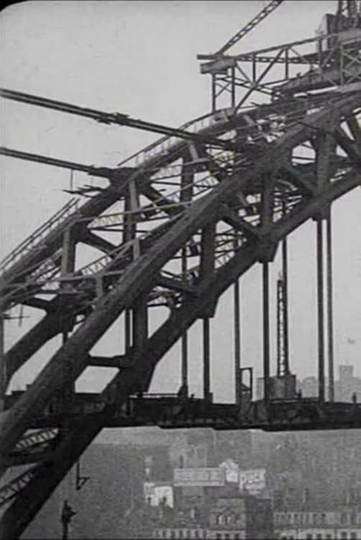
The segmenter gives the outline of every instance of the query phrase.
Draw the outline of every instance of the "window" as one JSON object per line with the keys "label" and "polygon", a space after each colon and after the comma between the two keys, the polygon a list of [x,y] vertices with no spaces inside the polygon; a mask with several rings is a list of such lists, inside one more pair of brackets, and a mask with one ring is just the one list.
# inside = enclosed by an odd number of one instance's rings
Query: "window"
{"label": "window", "polygon": [[228,525],[229,525],[233,524],[235,520],[234,518],[234,514],[230,514],[229,517],[228,515],[226,520]]}
{"label": "window", "polygon": [[340,540],[347,540],[348,536],[347,532],[341,532],[340,538],[342,539]]}
{"label": "window", "polygon": [[313,535],[309,533],[307,534],[306,535],[306,540],[312,540],[313,539]]}
{"label": "window", "polygon": [[218,540],[222,540],[222,535],[219,533],[216,534],[216,539]]}
{"label": "window", "polygon": [[357,533],[355,532],[351,532],[350,535],[350,539],[353,540],[357,540]]}
{"label": "window", "polygon": [[323,539],[323,535],[321,534],[316,534],[316,539],[318,540],[322,540]]}

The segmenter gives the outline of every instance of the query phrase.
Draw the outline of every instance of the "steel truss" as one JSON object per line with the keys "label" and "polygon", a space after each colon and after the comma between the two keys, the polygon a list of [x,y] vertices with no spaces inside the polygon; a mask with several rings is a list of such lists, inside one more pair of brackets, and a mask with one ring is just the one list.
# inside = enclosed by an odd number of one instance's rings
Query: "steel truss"
{"label": "steel truss", "polygon": [[[76,461],[104,426],[155,423],[165,426],[208,425],[223,429],[257,426],[267,429],[291,429],[327,427],[337,418],[336,425],[361,426],[359,407],[332,407],[321,400],[318,404],[268,401],[269,381],[265,376],[265,400],[244,407],[244,399],[224,411],[213,403],[209,385],[209,321],[214,315],[219,297],[251,267],[262,262],[266,284],[268,265],[274,258],[278,247],[293,230],[312,218],[318,225],[329,219],[332,202],[361,185],[361,90],[348,80],[342,91],[331,95],[290,92],[286,82],[277,99],[261,106],[238,107],[236,112],[217,111],[184,125],[112,169],[84,165],[2,148],[2,155],[78,170],[100,179],[98,186],[78,188],[80,194],[92,195],[83,205],[73,200],[28,238],[1,263],[1,331],[10,311],[20,304],[43,310],[45,316],[2,355],[0,384],[2,406],[0,442],[3,473],[9,466],[30,464],[30,468],[0,488],[0,499],[6,506],[0,524],[2,538],[18,538]],[[177,341],[182,340],[182,390],[178,396],[161,397],[153,410],[146,396],[156,365]],[[200,318],[204,326],[204,399],[193,404],[187,393],[187,330]],[[64,341],[32,384],[23,392],[5,395],[10,379],[43,345],[57,335]],[[87,366],[115,367],[118,371],[104,391],[89,401],[74,392],[74,383]],[[91,356],[91,349],[117,319],[123,316],[125,324],[124,352],[110,357]],[[78,264],[76,247],[83,243],[98,249],[99,257],[85,267]],[[168,306],[168,318],[151,334],[148,322],[153,306]],[[268,320],[264,320],[265,340],[264,373],[269,374]],[[29,104],[54,107],[41,98],[26,96]],[[320,350],[319,363],[320,385],[324,380],[324,357]],[[46,430],[35,434],[28,431],[35,428]],[[102,114],[92,111],[98,121]],[[56,101],[59,111],[65,105]]]}
{"label": "steel truss", "polygon": [[[65,218],[41,240],[36,251],[25,248],[25,255],[17,259],[4,275],[7,307],[22,302],[35,305],[48,289],[53,297],[40,306],[47,312],[43,319],[5,354],[8,379],[51,337],[65,331],[70,332],[66,341],[26,392],[16,399],[6,414],[0,437],[3,456],[7,458],[36,417],[56,406],[66,409],[60,395],[81,373],[87,365],[101,365],[89,356],[89,350],[125,309],[133,312],[133,339],[127,354],[108,360],[108,365],[120,367],[119,372],[100,397],[105,407],[91,415],[91,421],[71,420],[51,455],[46,454],[27,479],[28,483],[4,514],[3,523],[5,534],[18,535],[32,518],[63,476],[106,422],[106,418],[124,404],[129,394],[138,390],[146,390],[155,366],[165,353],[197,319],[212,316],[218,298],[234,281],[255,263],[271,261],[281,240],[307,219],[323,219],[332,201],[360,185],[361,151],[343,127],[358,118],[361,98],[358,94],[339,99],[309,115],[304,104],[296,120],[274,141],[257,143],[242,113],[232,121],[232,129],[244,128],[250,142],[243,142],[243,148],[224,162],[208,153],[205,146],[200,149],[201,154],[207,155],[206,170],[198,173],[190,159],[187,145],[179,142],[172,150],[172,161],[168,155],[151,159],[118,186],[116,197],[111,192],[112,186],[86,203],[69,218]],[[123,226],[124,241],[92,266],[76,272],[71,271],[73,246],[91,232],[91,224],[115,219],[102,213],[121,197],[128,201],[124,211],[116,217]],[[178,186],[172,200],[180,204],[186,173],[188,194],[192,189],[190,205],[169,205],[169,197],[156,190],[157,174],[147,176],[147,168],[162,170],[185,155]],[[149,307],[155,298],[172,299],[168,320],[152,335],[147,335],[146,320]],[[145,234],[137,235],[136,226],[143,221],[148,208],[152,208],[152,215],[164,216],[160,225],[156,224]],[[297,149],[309,142],[315,150],[312,161],[305,165],[297,159]],[[189,270],[185,276],[175,258],[184,246],[189,251]],[[157,192],[158,204],[139,204],[139,194]],[[281,209],[280,186],[287,184],[287,213]],[[347,157],[337,160],[337,151],[328,143],[331,137]],[[205,174],[213,179],[197,193],[197,175],[202,176],[202,186],[206,185]],[[51,258],[53,271],[50,275],[39,271]],[[62,244],[61,256],[53,257]],[[257,113],[256,109],[247,113],[248,118]],[[227,120],[222,127],[228,131],[230,126]],[[172,262],[172,277],[167,269]]]}

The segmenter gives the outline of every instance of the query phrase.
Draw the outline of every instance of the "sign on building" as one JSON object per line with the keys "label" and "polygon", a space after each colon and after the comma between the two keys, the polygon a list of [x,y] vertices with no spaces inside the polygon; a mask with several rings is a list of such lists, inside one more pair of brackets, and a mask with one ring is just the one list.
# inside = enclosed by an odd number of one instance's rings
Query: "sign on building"
{"label": "sign on building", "polygon": [[147,503],[148,504],[153,507],[163,504],[169,507],[174,508],[174,503],[173,490],[172,486],[159,484],[159,485],[152,482],[144,482],[144,496]]}
{"label": "sign on building", "polygon": [[194,469],[174,469],[174,486],[202,486],[206,487],[219,486],[225,486],[225,472],[223,468],[196,468]]}
{"label": "sign on building", "polygon": [[154,495],[154,501],[156,506],[159,506],[160,504],[164,504],[169,507],[173,508],[174,507],[174,503],[173,490],[172,486],[166,485],[160,486],[162,485],[157,485],[159,486],[155,486]]}
{"label": "sign on building", "polygon": [[266,485],[266,469],[255,469],[253,470],[240,470],[239,475],[239,487],[241,491],[245,490],[251,493],[256,493],[261,491],[265,489]]}
{"label": "sign on building", "polygon": [[238,483],[239,481],[239,467],[237,463],[236,463],[231,459],[227,459],[219,465],[219,467],[224,469],[225,471],[225,478],[226,482],[231,483]]}

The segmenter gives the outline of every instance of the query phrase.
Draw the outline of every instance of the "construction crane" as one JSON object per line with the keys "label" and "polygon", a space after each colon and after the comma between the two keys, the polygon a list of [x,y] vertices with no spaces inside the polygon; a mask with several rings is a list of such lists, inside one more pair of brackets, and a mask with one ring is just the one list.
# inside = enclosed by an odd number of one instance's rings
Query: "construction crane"
{"label": "construction crane", "polygon": [[272,0],[250,21],[240,30],[228,41],[215,53],[215,56],[223,55],[227,51],[234,45],[239,42],[242,38],[250,32],[263,20],[275,10],[278,6],[282,4],[285,0]]}
{"label": "construction crane", "polygon": [[336,14],[335,23],[335,27],[336,33],[346,29],[351,28],[356,28],[360,26],[361,20],[361,2],[357,2],[357,0],[338,0],[338,6]]}
{"label": "construction crane", "polygon": [[216,53],[209,55],[198,55],[198,59],[203,60],[209,60],[221,57],[234,45],[240,41],[246,35],[250,32],[263,20],[275,10],[278,6],[282,4],[285,0],[272,0],[250,21],[242,28],[220,48]]}
{"label": "construction crane", "polygon": [[[201,63],[200,70],[203,74],[209,73],[212,77],[212,111],[218,110],[217,98],[223,91],[217,92],[217,86],[221,80],[224,83],[231,95],[231,108],[234,109],[235,105],[235,75],[236,59],[230,56],[224,55],[231,47],[237,43],[246,35],[250,32],[263,20],[275,10],[278,6],[282,4],[284,0],[272,0],[249,22],[242,28],[230,39],[214,54],[200,54],[196,56],[201,61],[205,60],[209,62]],[[231,84],[228,80],[229,72],[231,76]]]}

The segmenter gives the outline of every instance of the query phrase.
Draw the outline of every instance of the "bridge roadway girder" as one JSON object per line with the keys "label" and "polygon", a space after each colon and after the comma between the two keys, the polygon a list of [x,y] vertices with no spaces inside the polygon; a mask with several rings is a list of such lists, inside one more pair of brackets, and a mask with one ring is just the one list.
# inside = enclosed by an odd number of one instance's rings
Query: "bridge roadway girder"
{"label": "bridge roadway girder", "polygon": [[[206,427],[225,430],[240,429],[289,430],[294,429],[338,429],[343,426],[361,429],[361,404],[345,402],[322,402],[317,398],[270,399],[267,403],[263,400],[251,401],[245,396],[240,405],[229,403],[218,403],[199,398],[191,398],[168,394],[146,394],[139,396],[129,396],[122,406],[114,408],[106,414],[104,427],[127,427],[156,426],[168,429]],[[46,413],[33,420],[32,429],[54,429],[70,419],[78,421],[86,421],[95,418],[107,408],[107,401],[100,402],[98,395],[85,394],[71,410],[63,411],[59,408],[55,413]],[[13,452],[10,458],[13,462],[38,462],[40,455],[36,448],[33,453]]]}
{"label": "bridge roadway girder", "polygon": [[[87,365],[89,350],[124,310],[129,308],[153,287],[162,268],[172,255],[184,246],[194,233],[221,218],[223,208],[237,193],[274,167],[277,156],[281,158],[296,146],[309,139],[314,128],[320,129],[334,111],[339,115],[349,115],[360,103],[360,95],[341,100],[335,105],[307,117],[308,127],[298,125],[292,128],[272,144],[262,159],[240,174],[234,173],[220,183],[207,195],[193,203],[137,260],[129,265],[117,283],[97,303],[93,311],[54,356],[36,380],[7,413],[0,437],[1,448],[5,457],[10,453],[18,440],[57,392],[76,379]],[[205,276],[199,283],[196,296],[185,295],[182,304],[172,311],[168,318],[156,332],[146,340],[144,347],[130,350],[128,354],[129,367],[121,369],[101,395],[107,405],[105,411],[93,416],[91,420],[70,419],[67,431],[59,442],[51,459],[40,464],[30,482],[4,514],[1,525],[4,538],[14,538],[20,534],[77,459],[106,423],[109,416],[115,415],[125,402],[138,382],[152,374],[156,365],[167,351],[196,320],[202,317],[205,312],[234,281],[260,259],[270,243],[276,244],[317,212],[361,183],[359,164],[355,164],[342,178],[321,187],[295,207],[285,216],[264,229],[260,228],[260,237],[244,243],[231,259],[221,267]],[[64,363],[70,369],[64,370]]]}

